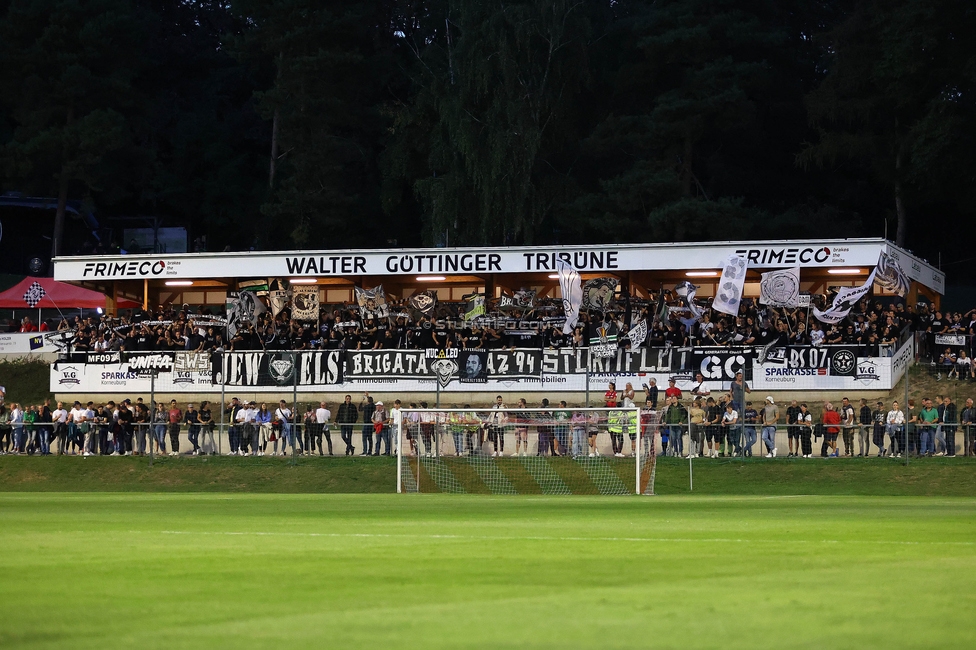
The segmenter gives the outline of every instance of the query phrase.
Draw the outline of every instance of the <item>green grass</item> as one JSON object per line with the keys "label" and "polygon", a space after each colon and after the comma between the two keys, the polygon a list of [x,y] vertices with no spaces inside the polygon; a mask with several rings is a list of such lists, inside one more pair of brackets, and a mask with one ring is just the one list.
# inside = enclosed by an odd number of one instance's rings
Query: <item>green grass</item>
{"label": "green grass", "polygon": [[[21,457],[0,456],[0,491],[217,492],[298,493],[392,493],[395,489],[395,458],[304,457],[295,464],[280,458],[198,457],[156,458],[151,468],[147,457]],[[694,464],[694,493],[712,495],[788,495],[821,494],[828,495],[967,496],[976,495],[976,458],[914,458],[908,466],[892,459],[804,459],[696,460]],[[688,461],[666,457],[658,459],[656,489],[659,495],[677,495],[689,493]],[[629,482],[633,464],[621,464],[621,476]],[[473,474],[465,478],[477,480]]]}
{"label": "green grass", "polygon": [[972,648],[976,585],[976,499],[879,497],[505,497],[414,495],[154,494],[6,494],[0,496],[0,603],[0,648],[19,648],[543,648]]}

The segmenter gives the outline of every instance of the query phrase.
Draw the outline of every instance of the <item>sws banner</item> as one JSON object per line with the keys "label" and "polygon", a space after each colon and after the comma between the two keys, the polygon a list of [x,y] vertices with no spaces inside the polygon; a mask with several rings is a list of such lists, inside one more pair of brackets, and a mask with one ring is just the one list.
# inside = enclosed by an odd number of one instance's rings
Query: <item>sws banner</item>
{"label": "sws banner", "polygon": [[211,359],[213,385],[223,384],[230,386],[304,386],[341,384],[343,380],[342,352],[337,350],[297,352],[287,351],[270,352],[264,351],[233,352],[213,355]]}

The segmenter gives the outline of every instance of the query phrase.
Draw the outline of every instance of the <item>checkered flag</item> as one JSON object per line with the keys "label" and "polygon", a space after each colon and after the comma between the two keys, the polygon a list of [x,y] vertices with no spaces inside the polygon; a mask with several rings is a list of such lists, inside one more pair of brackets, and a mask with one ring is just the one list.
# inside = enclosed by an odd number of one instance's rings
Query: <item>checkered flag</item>
{"label": "checkered flag", "polygon": [[43,287],[39,283],[35,281],[30,286],[23,296],[25,303],[31,308],[33,308],[45,297],[46,293]]}

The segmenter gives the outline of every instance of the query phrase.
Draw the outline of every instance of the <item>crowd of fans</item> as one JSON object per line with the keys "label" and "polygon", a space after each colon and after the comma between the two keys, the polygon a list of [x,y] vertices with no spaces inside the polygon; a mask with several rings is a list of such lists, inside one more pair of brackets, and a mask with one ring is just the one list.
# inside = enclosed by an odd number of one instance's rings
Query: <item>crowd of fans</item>
{"label": "crowd of fans", "polygon": [[[821,443],[819,457],[954,456],[975,454],[976,407],[970,397],[961,408],[948,396],[908,401],[906,409],[896,402],[859,400],[858,405],[845,397],[838,406],[826,401],[815,415],[806,403],[777,404],[771,395],[758,406],[749,399],[750,389],[740,373],[728,389],[713,395],[700,375],[687,397],[672,378],[666,390],[646,384],[637,422],[638,396],[629,382],[620,392],[612,382],[604,396],[604,411],[587,410],[546,399],[532,409],[523,398],[510,409],[499,395],[491,406],[451,405],[450,410],[401,412],[407,405],[396,399],[388,405],[365,392],[357,404],[348,394],[334,411],[326,401],[295,408],[287,401],[255,403],[233,398],[223,406],[204,402],[146,404],[143,399],[65,404],[9,405],[0,402],[0,454],[137,455],[149,454],[192,455],[227,453],[234,455],[334,454],[332,434],[337,433],[347,455],[383,455],[395,454],[394,424],[402,419],[409,447],[404,454],[506,455],[506,440],[511,455],[629,456],[659,445],[665,455],[715,458],[754,455],[813,458],[815,443]],[[220,420],[226,428],[228,450],[215,438]],[[427,402],[409,403],[409,409],[428,409]],[[788,446],[783,455],[778,448],[784,432]]]}
{"label": "crowd of fans", "polygon": [[[924,302],[913,308],[899,301],[885,305],[865,298],[854,306],[847,318],[836,325],[822,325],[806,308],[784,309],[768,308],[746,299],[736,317],[705,308],[699,320],[675,303],[664,318],[655,317],[656,301],[630,301],[630,323],[622,306],[605,314],[584,311],[571,334],[562,334],[562,313],[557,301],[543,299],[531,310],[496,312],[488,318],[465,322],[462,303],[438,303],[435,313],[424,314],[411,310],[406,301],[389,300],[389,318],[364,318],[356,305],[323,305],[317,323],[293,320],[287,307],[275,316],[267,311],[228,335],[220,314],[184,307],[161,307],[155,311],[128,311],[116,318],[105,315],[62,319],[55,329],[73,333],[72,351],[153,351],[175,350],[208,351],[270,350],[467,348],[471,349],[587,347],[590,339],[589,325],[608,325],[618,333],[618,346],[630,347],[629,328],[644,318],[650,324],[642,346],[708,346],[823,345],[842,344],[863,346],[865,357],[890,353],[908,331],[928,333],[921,340],[923,358],[941,358],[944,349],[935,347],[935,334],[965,334],[967,345],[952,347],[954,365],[961,347],[967,348],[967,358],[972,358],[971,342],[976,331],[976,311],[950,314],[930,310]],[[26,317],[21,331],[33,331],[37,327]]]}

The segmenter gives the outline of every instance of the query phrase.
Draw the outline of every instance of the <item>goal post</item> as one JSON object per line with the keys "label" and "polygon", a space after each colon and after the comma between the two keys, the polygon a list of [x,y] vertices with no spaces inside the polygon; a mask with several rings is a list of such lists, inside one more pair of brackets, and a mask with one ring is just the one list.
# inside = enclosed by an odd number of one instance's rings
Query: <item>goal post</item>
{"label": "goal post", "polygon": [[653,494],[655,468],[660,424],[655,414],[633,406],[610,408],[556,407],[544,408],[487,408],[401,409],[394,424],[397,443],[397,492],[423,492],[506,494]]}

